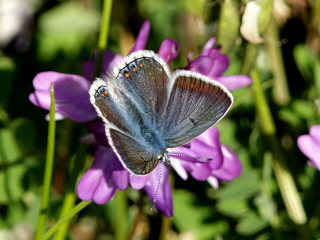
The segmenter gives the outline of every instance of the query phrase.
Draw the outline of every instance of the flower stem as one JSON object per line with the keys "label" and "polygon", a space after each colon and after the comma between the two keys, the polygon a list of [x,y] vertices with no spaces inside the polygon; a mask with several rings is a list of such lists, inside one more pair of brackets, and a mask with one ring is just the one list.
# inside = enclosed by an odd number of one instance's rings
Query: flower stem
{"label": "flower stem", "polygon": [[[74,192],[69,191],[64,198],[64,201],[61,213],[61,218],[69,212],[69,210],[73,208],[75,203],[76,197]],[[66,238],[68,231],[70,223],[71,217],[69,220],[65,222],[65,224],[60,227],[54,239],[57,240],[63,240]]]}
{"label": "flower stem", "polygon": [[51,227],[49,231],[47,231],[41,239],[42,240],[46,240],[48,239],[63,226],[67,222],[77,214],[91,203],[91,201],[82,201],[74,207],[65,215],[52,227]]}
{"label": "flower stem", "polygon": [[55,138],[55,128],[56,124],[55,119],[55,103],[54,88],[53,83],[50,90],[51,98],[50,117],[48,135],[48,139],[46,159],[44,178],[43,185],[42,199],[41,202],[40,213],[37,226],[37,230],[35,240],[39,240],[43,234],[48,217],[49,208],[50,194],[52,182],[52,178],[54,158]]}
{"label": "flower stem", "polygon": [[314,69],[314,75],[316,90],[317,91],[316,95],[319,99],[320,95],[320,58],[317,58],[315,62]]}
{"label": "flower stem", "polygon": [[253,80],[254,94],[255,102],[259,117],[261,122],[262,132],[266,137],[273,156],[273,166],[275,174],[276,179],[289,216],[296,225],[297,225],[300,238],[305,240],[310,239],[306,225],[307,220],[306,215],[293,178],[290,172],[283,153],[276,135],[276,130],[274,122],[272,116],[261,82],[260,75],[257,69],[253,69],[251,72],[251,76]]}
{"label": "flower stem", "polygon": [[128,223],[127,208],[128,208],[127,204],[127,200],[125,191],[118,191],[116,196],[117,212],[116,220],[117,222],[115,232],[116,230],[116,238],[114,239],[118,240],[127,239],[127,232],[128,226],[127,228]]}
{"label": "flower stem", "polygon": [[96,64],[95,69],[95,76],[100,73],[102,64],[103,64],[104,51],[106,50],[108,41],[109,31],[110,22],[111,16],[112,4],[112,0],[104,0],[103,3],[103,9],[101,22],[100,29],[100,33],[98,41],[98,55]]}
{"label": "flower stem", "polygon": [[288,87],[286,74],[285,71],[283,57],[280,46],[281,41],[279,37],[278,28],[274,19],[272,19],[266,34],[267,34],[268,38],[266,41],[266,45],[268,49],[269,54],[275,79],[274,90],[274,98],[276,103],[280,105],[285,105],[289,103],[290,99],[290,95]]}
{"label": "flower stem", "polygon": [[166,217],[167,216],[162,215],[162,222],[160,238],[158,239],[163,240],[169,239],[168,238],[168,234],[169,236],[168,232],[170,231],[172,225],[172,221],[171,219]]}

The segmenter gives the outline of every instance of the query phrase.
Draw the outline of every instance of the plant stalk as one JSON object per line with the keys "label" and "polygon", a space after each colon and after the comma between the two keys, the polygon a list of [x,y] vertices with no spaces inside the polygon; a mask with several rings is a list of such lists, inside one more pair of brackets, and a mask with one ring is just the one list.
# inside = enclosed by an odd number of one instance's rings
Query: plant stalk
{"label": "plant stalk", "polygon": [[40,240],[44,231],[48,217],[49,211],[50,194],[52,185],[52,179],[54,160],[55,138],[55,130],[56,126],[55,115],[55,103],[54,88],[53,83],[50,89],[51,100],[50,113],[50,117],[48,135],[48,139],[46,159],[45,170],[43,184],[42,200],[41,201],[40,213],[38,221],[36,235],[35,240]]}

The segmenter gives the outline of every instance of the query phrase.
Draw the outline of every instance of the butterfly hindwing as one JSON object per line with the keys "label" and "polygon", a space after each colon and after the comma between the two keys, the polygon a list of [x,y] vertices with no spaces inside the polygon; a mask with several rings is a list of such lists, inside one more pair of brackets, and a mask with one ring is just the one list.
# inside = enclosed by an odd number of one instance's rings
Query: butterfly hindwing
{"label": "butterfly hindwing", "polygon": [[157,165],[159,161],[158,159],[158,155],[150,152],[145,149],[139,142],[132,138],[116,130],[111,128],[107,128],[106,130],[109,142],[115,152],[120,160],[127,169],[134,174],[139,175],[145,175],[151,172]]}

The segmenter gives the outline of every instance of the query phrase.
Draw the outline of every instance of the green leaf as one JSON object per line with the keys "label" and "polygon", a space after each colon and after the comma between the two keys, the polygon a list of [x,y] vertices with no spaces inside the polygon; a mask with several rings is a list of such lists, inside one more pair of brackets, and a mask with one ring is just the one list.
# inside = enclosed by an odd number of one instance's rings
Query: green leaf
{"label": "green leaf", "polygon": [[248,212],[249,211],[249,207],[247,201],[243,200],[233,199],[229,199],[231,200],[225,200],[219,201],[218,205],[217,206],[218,210],[224,214],[233,217],[237,217],[242,216]]}
{"label": "green leaf", "polygon": [[13,133],[10,129],[4,129],[0,130],[0,164],[8,164],[16,161],[20,159],[22,155],[19,146]]}
{"label": "green leaf", "polygon": [[223,119],[223,121],[220,121],[216,126],[219,128],[220,132],[220,139],[221,143],[229,145],[234,147],[238,145],[238,142],[235,137],[236,132],[237,128],[236,123],[228,119]]}
{"label": "green leaf", "polygon": [[303,119],[311,119],[316,118],[316,116],[314,106],[312,102],[303,100],[295,100],[292,104],[293,111],[298,115],[298,117],[302,118]]}
{"label": "green leaf", "polygon": [[11,202],[9,206],[7,219],[8,223],[12,226],[16,225],[20,223],[24,220],[26,210],[22,203],[19,201],[15,202]]}
{"label": "green leaf", "polygon": [[260,194],[262,195],[257,196],[254,201],[258,208],[260,215],[266,220],[270,222],[274,222],[277,221],[277,213],[276,204],[270,196],[264,195]]}
{"label": "green leaf", "polygon": [[209,206],[204,205],[197,201],[196,195],[187,191],[183,190],[177,190],[174,192],[175,212],[173,220],[178,229],[183,232],[187,231],[194,235],[194,239],[204,240],[205,239],[212,239],[216,236],[224,234],[228,231],[229,227],[228,223],[224,221],[220,220],[213,220],[214,210]]}
{"label": "green leaf", "polygon": [[0,85],[1,83],[0,92],[0,105],[6,106],[9,100],[14,81],[13,82],[15,67],[15,65],[12,59],[5,57],[0,56]]}
{"label": "green leaf", "polygon": [[44,60],[49,60],[55,57],[55,55],[63,53],[67,56],[75,56],[80,52],[81,48],[96,31],[97,31],[99,23],[99,13],[92,8],[88,8],[78,1],[67,1],[45,12],[39,19],[40,30],[39,39],[39,55]]}
{"label": "green leaf", "polygon": [[302,44],[295,46],[293,53],[295,61],[300,71],[306,80],[313,81],[314,76],[313,75],[313,71],[316,59],[316,56],[310,50],[306,45]]}
{"label": "green leaf", "polygon": [[301,126],[302,124],[302,119],[298,117],[297,116],[292,110],[293,109],[287,108],[281,108],[278,114],[279,118],[288,123],[292,126],[295,127]]}
{"label": "green leaf", "polygon": [[13,165],[5,169],[0,172],[0,203],[5,204],[3,203],[8,203],[19,199],[21,198],[24,191],[22,184],[23,177],[25,174],[27,169],[26,168],[23,164],[18,164],[20,165]]}
{"label": "green leaf", "polygon": [[35,128],[33,123],[29,120],[25,118],[18,118],[13,121],[10,126],[17,140],[17,143],[22,151],[22,152],[27,153],[31,151],[34,148],[35,144]]}
{"label": "green leaf", "polygon": [[222,186],[219,190],[216,196],[219,200],[229,200],[236,199],[240,200],[242,199],[246,199],[252,196],[257,193],[260,189],[260,181],[257,174],[254,170],[252,170],[245,173],[241,176],[232,181],[232,183],[227,183]]}
{"label": "green leaf", "polygon": [[258,216],[257,214],[252,212],[244,218],[240,220],[239,224],[236,227],[237,231],[241,234],[246,235],[251,235],[256,233],[263,229],[268,225],[267,221]]}

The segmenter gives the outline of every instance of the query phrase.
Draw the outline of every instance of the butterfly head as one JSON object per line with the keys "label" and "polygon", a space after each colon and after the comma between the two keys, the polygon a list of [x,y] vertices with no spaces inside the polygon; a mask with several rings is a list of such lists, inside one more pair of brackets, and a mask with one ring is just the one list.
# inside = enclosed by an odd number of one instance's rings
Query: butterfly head
{"label": "butterfly head", "polygon": [[164,161],[162,162],[168,165],[170,165],[169,155],[167,151],[162,154],[158,155],[158,160],[160,161]]}

